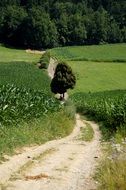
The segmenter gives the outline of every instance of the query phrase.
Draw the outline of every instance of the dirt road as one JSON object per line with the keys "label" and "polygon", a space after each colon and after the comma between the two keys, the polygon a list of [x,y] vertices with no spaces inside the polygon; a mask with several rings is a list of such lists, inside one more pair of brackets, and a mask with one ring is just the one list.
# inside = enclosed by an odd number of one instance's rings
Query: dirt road
{"label": "dirt road", "polygon": [[57,60],[51,57],[50,59],[50,63],[47,70],[48,70],[48,74],[51,79],[54,77],[55,69],[57,64]]}
{"label": "dirt road", "polygon": [[100,157],[100,134],[97,125],[91,122],[89,122],[92,127],[94,131],[94,137],[91,142],[87,142],[79,140],[79,136],[81,132],[80,129],[86,125],[87,121],[82,121],[79,115],[76,115],[76,125],[71,135],[65,138],[59,140],[55,140],[47,143],[43,145],[36,147],[30,148],[21,154],[17,155],[13,157],[8,161],[0,166],[0,179],[1,189],[8,190],[69,190],[92,190],[96,189],[96,185],[92,178],[95,168],[98,162],[98,158]]}

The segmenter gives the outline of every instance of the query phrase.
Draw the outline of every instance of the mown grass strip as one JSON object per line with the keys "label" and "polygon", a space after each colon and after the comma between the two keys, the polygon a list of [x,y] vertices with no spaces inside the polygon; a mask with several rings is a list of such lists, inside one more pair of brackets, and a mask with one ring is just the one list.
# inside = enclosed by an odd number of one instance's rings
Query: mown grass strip
{"label": "mown grass strip", "polygon": [[90,124],[88,123],[86,123],[86,126],[81,128],[81,133],[79,137],[79,140],[86,141],[91,141],[93,139],[94,133],[94,132]]}

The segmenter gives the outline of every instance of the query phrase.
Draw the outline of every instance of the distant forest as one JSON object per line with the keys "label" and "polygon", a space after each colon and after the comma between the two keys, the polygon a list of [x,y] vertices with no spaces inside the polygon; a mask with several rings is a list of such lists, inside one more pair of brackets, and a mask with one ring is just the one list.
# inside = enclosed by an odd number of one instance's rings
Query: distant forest
{"label": "distant forest", "polygon": [[58,46],[77,45],[94,44],[115,43],[126,42],[126,0],[0,0],[0,43],[4,43],[13,46],[20,47],[41,49],[44,48],[50,48]]}

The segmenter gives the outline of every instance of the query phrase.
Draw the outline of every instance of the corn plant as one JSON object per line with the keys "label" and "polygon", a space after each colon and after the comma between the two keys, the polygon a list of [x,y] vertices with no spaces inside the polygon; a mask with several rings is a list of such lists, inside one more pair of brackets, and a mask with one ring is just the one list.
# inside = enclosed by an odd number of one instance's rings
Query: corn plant
{"label": "corn plant", "polygon": [[0,124],[3,125],[8,125],[17,123],[22,120],[23,121],[28,121],[32,119],[41,117],[46,115],[50,112],[55,112],[59,110],[61,106],[52,96],[41,92],[42,91],[36,91],[28,89],[23,88],[19,88],[13,85],[4,85],[0,86]]}
{"label": "corn plant", "polygon": [[126,124],[126,91],[122,90],[119,91],[115,91],[94,93],[84,94],[86,93],[77,93],[72,96],[72,98],[74,101],[77,107],[77,109],[78,111],[89,115],[94,117],[97,121],[102,121],[106,127],[115,130],[119,127]]}

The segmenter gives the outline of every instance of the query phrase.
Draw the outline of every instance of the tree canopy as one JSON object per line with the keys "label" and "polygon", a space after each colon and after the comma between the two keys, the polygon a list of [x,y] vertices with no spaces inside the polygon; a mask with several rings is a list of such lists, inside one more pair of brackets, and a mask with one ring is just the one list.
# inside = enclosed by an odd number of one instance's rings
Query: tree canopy
{"label": "tree canopy", "polygon": [[41,48],[48,48],[57,46],[72,45],[96,44],[103,43],[109,43],[126,42],[126,1],[124,0],[84,0],[0,0],[0,42],[9,44],[14,46],[23,47],[28,47],[40,49]]}
{"label": "tree canopy", "polygon": [[57,65],[54,75],[54,77],[51,82],[51,91],[56,94],[59,93],[59,94],[63,94],[63,99],[64,97],[64,93],[67,92],[68,89],[73,89],[75,85],[76,81],[75,75],[73,73],[71,67],[66,64],[67,63],[61,62]]}

